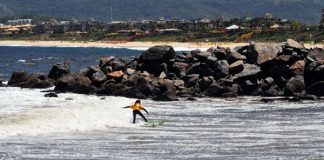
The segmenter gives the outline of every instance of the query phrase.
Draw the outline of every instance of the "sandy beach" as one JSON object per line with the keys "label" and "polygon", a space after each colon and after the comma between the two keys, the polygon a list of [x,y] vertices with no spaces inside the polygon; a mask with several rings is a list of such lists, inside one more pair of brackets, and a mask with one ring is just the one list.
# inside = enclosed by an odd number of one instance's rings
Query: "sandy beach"
{"label": "sandy beach", "polygon": [[[194,49],[208,49],[208,48],[217,46],[228,47],[233,48],[233,47],[246,45],[249,43],[242,43],[214,42],[201,42],[197,43],[193,42],[187,42],[183,43],[179,42],[105,42],[101,41],[95,42],[71,41],[27,41],[29,40],[24,41],[20,40],[14,41],[7,40],[5,41],[0,41],[0,45],[5,46],[30,46],[53,47],[89,47],[112,48],[126,48],[143,50],[153,46],[156,45],[170,45],[177,49],[193,50]],[[319,48],[323,48],[324,44],[304,44],[306,48],[313,48],[317,47]]]}

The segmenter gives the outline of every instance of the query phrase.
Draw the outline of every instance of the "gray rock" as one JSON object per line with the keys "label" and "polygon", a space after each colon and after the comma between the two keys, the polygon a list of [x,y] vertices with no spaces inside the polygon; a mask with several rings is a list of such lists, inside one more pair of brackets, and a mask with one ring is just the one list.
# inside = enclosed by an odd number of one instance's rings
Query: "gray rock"
{"label": "gray rock", "polygon": [[287,83],[285,89],[285,94],[288,95],[294,95],[298,93],[300,93],[305,90],[304,77],[302,76],[295,76],[297,77],[292,77]]}
{"label": "gray rock", "polygon": [[297,49],[304,49],[305,48],[304,45],[303,45],[292,39],[288,39],[286,43],[286,46],[289,47]]}
{"label": "gray rock", "polygon": [[155,46],[150,48],[143,53],[140,57],[139,61],[142,62],[148,62],[161,63],[169,61],[171,59],[175,58],[176,54],[172,46],[162,45],[158,46]]}
{"label": "gray rock", "polygon": [[238,60],[240,61],[237,61],[233,63],[229,66],[229,73],[232,74],[236,74],[242,72],[244,69],[244,62],[242,60]]}
{"label": "gray rock", "polygon": [[216,66],[215,69],[215,77],[220,78],[228,75],[229,73],[229,68],[230,66],[226,60],[220,60],[216,62],[215,65]]}
{"label": "gray rock", "polygon": [[281,45],[277,44],[253,44],[255,45],[250,45],[246,56],[247,60],[247,62],[253,64],[257,64],[259,65],[264,63],[277,57],[278,56],[276,55],[282,51],[282,49]]}
{"label": "gray rock", "polygon": [[68,74],[72,73],[71,72],[70,69],[70,65],[67,63],[62,63],[64,64],[60,63],[62,64],[57,64],[53,66],[48,75],[48,78],[50,78],[54,80],[56,80],[62,76]]}

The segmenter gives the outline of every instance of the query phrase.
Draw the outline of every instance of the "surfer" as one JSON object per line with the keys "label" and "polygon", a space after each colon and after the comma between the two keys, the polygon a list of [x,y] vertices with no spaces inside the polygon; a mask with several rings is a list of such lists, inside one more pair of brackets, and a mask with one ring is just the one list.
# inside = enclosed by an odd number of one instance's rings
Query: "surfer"
{"label": "surfer", "polygon": [[136,118],[136,114],[140,115],[144,120],[146,123],[147,121],[147,120],[144,116],[140,111],[140,110],[144,110],[147,114],[149,114],[147,110],[141,105],[141,102],[138,98],[138,101],[137,99],[133,105],[124,107],[125,108],[129,108],[133,109],[133,123],[135,123]]}

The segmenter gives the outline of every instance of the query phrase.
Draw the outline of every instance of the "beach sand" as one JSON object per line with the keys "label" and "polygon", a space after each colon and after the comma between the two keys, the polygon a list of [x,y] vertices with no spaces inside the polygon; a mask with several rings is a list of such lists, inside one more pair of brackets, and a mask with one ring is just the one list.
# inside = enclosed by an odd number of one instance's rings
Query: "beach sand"
{"label": "beach sand", "polygon": [[[5,46],[30,46],[53,47],[89,47],[112,48],[121,48],[142,49],[146,49],[153,46],[158,45],[169,45],[174,47],[175,48],[180,48],[189,50],[198,49],[207,49],[211,47],[219,46],[224,47],[228,47],[232,48],[238,46],[243,46],[249,44],[247,43],[241,43],[219,42],[201,42],[197,43],[193,42],[188,42],[184,43],[178,42],[100,42],[102,41],[94,42],[72,41],[27,41],[29,40],[24,41],[20,40],[14,41],[5,40],[7,41],[0,41],[0,45]],[[315,48],[313,47],[323,48],[324,44],[304,44],[306,48]]]}

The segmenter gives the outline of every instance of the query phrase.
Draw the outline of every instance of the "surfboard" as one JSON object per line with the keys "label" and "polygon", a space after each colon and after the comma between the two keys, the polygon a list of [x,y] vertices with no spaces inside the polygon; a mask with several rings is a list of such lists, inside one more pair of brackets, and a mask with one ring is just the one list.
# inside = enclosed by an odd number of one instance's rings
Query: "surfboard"
{"label": "surfboard", "polygon": [[163,120],[154,120],[144,123],[145,124],[141,126],[145,127],[154,127],[161,126],[166,122]]}

